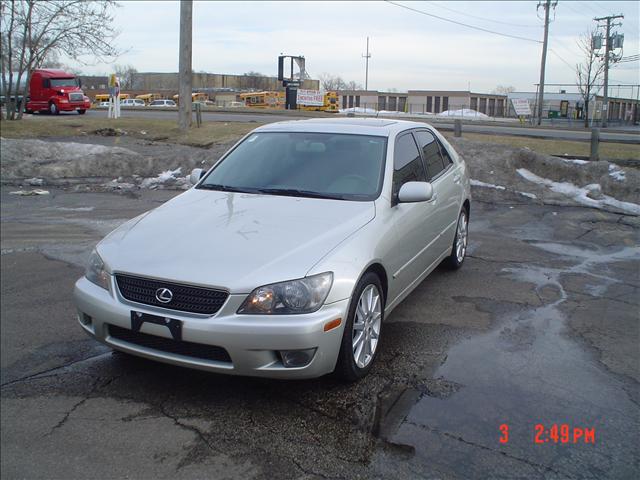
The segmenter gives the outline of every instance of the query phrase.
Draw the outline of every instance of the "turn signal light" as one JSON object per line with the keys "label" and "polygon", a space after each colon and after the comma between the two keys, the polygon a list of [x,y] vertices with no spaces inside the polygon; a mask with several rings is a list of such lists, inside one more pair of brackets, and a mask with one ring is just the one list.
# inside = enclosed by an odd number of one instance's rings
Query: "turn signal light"
{"label": "turn signal light", "polygon": [[342,321],[342,318],[338,318],[328,322],[324,325],[324,332],[327,332],[331,330],[340,326]]}

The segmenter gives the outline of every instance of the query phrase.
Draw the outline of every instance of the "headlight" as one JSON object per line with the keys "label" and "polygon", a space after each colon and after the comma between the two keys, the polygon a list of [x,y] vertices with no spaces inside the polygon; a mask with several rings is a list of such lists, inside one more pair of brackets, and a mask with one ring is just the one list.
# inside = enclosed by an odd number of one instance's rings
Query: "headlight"
{"label": "headlight", "polygon": [[256,288],[247,298],[238,310],[238,314],[293,314],[310,313],[318,310],[325,300],[331,287],[333,278],[332,271],[300,279],[272,284]]}
{"label": "headlight", "polygon": [[86,278],[93,283],[105,289],[109,290],[109,276],[104,267],[104,262],[95,250],[93,250],[90,256],[86,267],[85,274]]}

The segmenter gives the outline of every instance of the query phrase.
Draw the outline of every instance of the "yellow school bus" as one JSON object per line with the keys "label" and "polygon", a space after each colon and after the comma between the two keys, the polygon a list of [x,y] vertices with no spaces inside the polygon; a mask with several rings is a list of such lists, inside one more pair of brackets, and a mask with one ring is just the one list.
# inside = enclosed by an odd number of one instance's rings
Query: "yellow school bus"
{"label": "yellow school bus", "polygon": [[134,98],[139,99],[144,101],[146,105],[148,105],[155,100],[163,99],[163,97],[161,94],[151,93],[147,93],[149,94],[144,94],[138,95]]}
{"label": "yellow school bus", "polygon": [[269,91],[264,91],[262,92],[255,92],[240,94],[241,101],[244,102],[247,107],[260,108],[266,108],[283,109],[285,105],[285,92]]}
{"label": "yellow school bus", "polygon": [[297,108],[300,110],[313,111],[319,111],[332,112],[337,113],[339,110],[339,104],[337,92],[331,91],[324,94],[323,102],[323,106],[312,106],[302,105],[298,104]]}
{"label": "yellow school bus", "polygon": [[[197,93],[192,93],[192,102],[200,102],[204,103],[210,100],[208,94],[200,92],[195,92]],[[176,104],[179,104],[179,94],[177,94],[172,97]]]}
{"label": "yellow school bus", "polygon": [[[110,97],[109,94],[96,94],[94,99],[94,103],[98,104],[101,102],[108,102]],[[120,96],[120,100],[124,100],[129,98],[130,96],[131,95],[125,93],[121,93]]]}

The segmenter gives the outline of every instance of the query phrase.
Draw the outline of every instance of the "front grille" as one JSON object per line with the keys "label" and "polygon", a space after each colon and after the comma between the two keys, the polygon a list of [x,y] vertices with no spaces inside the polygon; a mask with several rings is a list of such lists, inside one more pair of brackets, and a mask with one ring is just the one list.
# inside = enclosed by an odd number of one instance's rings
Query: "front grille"
{"label": "front grille", "polygon": [[82,102],[84,99],[84,95],[81,93],[70,93],[69,96],[69,100],[72,102]]}
{"label": "front grille", "polygon": [[132,344],[137,345],[151,349],[188,357],[227,363],[231,363],[231,359],[226,349],[220,347],[184,341],[178,341],[166,338],[142,333],[112,325],[109,325],[109,333],[111,337]]}
{"label": "front grille", "polygon": [[[228,292],[209,288],[198,287],[120,274],[115,274],[116,280],[121,295],[126,299],[134,302],[181,311],[202,314],[214,314],[222,307],[228,296]],[[157,300],[156,291],[162,288],[169,289],[172,294],[172,300],[166,304]]]}

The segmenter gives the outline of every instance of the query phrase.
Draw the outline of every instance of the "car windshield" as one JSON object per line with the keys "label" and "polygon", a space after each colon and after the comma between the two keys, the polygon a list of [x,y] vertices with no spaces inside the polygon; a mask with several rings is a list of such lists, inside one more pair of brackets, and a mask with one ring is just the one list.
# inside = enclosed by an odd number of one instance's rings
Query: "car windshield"
{"label": "car windshield", "polygon": [[386,150],[386,137],[329,133],[294,133],[267,132],[251,134],[219,163],[197,188],[241,192],[365,201],[377,198],[381,190],[384,161]]}
{"label": "car windshield", "polygon": [[59,78],[55,79],[51,79],[50,82],[51,87],[76,87],[78,86],[78,82],[76,78]]}

